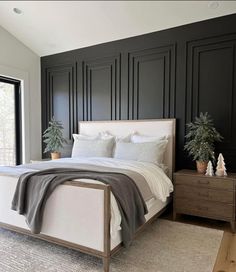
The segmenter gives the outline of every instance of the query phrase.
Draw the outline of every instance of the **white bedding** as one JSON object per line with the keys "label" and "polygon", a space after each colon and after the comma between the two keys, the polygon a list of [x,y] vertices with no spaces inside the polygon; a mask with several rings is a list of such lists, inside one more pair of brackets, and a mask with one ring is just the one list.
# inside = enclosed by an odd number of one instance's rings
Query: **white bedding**
{"label": "white bedding", "polygon": [[[135,171],[144,176],[148,183],[152,192],[156,199],[160,200],[164,203],[170,195],[173,190],[173,184],[164,172],[162,168],[154,164],[145,162],[130,161],[126,160],[120,160],[112,158],[99,158],[67,158],[56,160],[59,165],[65,163],[78,164],[76,163],[93,164],[99,166],[113,167]],[[116,235],[120,228],[121,220],[121,216],[115,199],[112,193],[111,198],[111,235],[114,239]],[[13,173],[18,174],[24,173],[30,171],[34,170],[34,165],[30,165],[31,169],[27,168],[29,165],[23,166],[13,167],[0,167],[0,175],[4,175],[4,173],[8,175]],[[93,180],[85,179],[79,179],[83,182],[94,183],[99,183],[101,182]],[[146,203],[149,211],[154,202],[153,198]],[[49,161],[45,162],[40,163],[45,164],[55,163],[55,161]]]}

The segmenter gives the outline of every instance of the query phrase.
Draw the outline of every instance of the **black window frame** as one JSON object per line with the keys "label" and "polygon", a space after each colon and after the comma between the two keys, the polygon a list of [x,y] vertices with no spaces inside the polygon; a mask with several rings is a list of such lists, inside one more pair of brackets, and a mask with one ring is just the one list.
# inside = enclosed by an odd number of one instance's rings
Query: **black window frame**
{"label": "black window frame", "polygon": [[21,101],[21,81],[13,78],[3,77],[5,76],[0,76],[0,82],[6,83],[14,85],[14,89],[15,113],[15,135],[16,157],[16,165],[18,165],[22,163],[22,120]]}

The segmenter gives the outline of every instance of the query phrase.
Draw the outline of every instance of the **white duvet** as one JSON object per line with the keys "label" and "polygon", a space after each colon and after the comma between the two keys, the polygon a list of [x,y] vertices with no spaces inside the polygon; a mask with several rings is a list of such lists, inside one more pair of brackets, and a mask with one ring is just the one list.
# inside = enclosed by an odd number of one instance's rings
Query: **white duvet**
{"label": "white duvet", "polygon": [[[102,166],[126,169],[138,172],[139,174],[143,175],[149,185],[152,192],[155,198],[165,202],[168,197],[173,190],[173,185],[171,181],[164,172],[162,168],[154,164],[150,163],[134,161],[126,160],[120,160],[112,158],[99,158],[66,158],[53,161],[42,162],[41,164],[48,164],[57,162],[59,164],[67,163],[76,164],[78,163],[83,164],[92,164],[98,166]],[[111,235],[113,239],[116,234],[119,229],[120,231],[121,217],[117,203],[112,193],[111,198]],[[0,167],[0,175],[4,174],[11,174],[12,172],[20,174],[33,170],[33,164],[30,169],[23,166],[17,167]],[[84,179],[80,179],[80,181],[92,183],[100,183],[99,181]],[[147,202],[147,208],[149,205]]]}

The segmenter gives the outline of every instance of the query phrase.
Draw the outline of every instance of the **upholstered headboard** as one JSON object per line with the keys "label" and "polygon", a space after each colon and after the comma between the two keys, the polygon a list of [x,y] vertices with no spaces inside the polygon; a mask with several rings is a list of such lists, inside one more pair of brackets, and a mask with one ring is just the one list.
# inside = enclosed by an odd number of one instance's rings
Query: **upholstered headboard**
{"label": "upholstered headboard", "polygon": [[132,132],[136,132],[143,135],[150,136],[168,136],[168,143],[167,148],[164,159],[164,164],[168,166],[169,176],[171,179],[174,171],[175,163],[175,119],[158,119],[150,120],[146,120],[130,120],[108,121],[85,121],[79,122],[79,133],[89,135],[95,135],[101,132],[107,131],[114,135],[119,137],[126,136]]}

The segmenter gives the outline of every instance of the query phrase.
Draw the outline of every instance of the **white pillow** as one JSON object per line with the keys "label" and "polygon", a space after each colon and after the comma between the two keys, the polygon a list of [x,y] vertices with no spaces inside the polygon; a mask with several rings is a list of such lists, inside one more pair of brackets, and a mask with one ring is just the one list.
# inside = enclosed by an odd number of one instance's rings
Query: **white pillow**
{"label": "white pillow", "polygon": [[162,164],[163,162],[164,155],[168,141],[169,140],[164,140],[156,142],[136,143],[128,143],[120,142],[116,143],[114,158],[128,160],[133,160],[154,163],[158,165]]}
{"label": "white pillow", "polygon": [[167,140],[169,138],[166,136],[159,137],[155,136],[150,136],[140,135],[136,133],[131,136],[131,142],[136,143],[152,142],[155,142],[163,140]]}
{"label": "white pillow", "polygon": [[129,135],[121,137],[116,137],[116,142],[123,142],[127,143],[131,142],[131,138],[132,134],[129,134]]}
{"label": "white pillow", "polygon": [[113,139],[111,138],[115,139],[115,136],[112,135],[105,132],[100,132],[98,135],[94,135],[90,136],[92,135],[76,134],[71,134],[73,135],[73,139],[76,140],[78,139],[83,140],[93,140],[102,139],[104,140]]}
{"label": "white pillow", "polygon": [[94,140],[99,138],[99,135],[91,136],[86,135],[82,134],[72,134],[74,141],[79,140]]}
{"label": "white pillow", "polygon": [[108,139],[113,137],[114,138],[116,142],[129,142],[131,141],[131,137],[134,133],[129,134],[125,136],[120,137],[112,135],[110,132],[106,131],[99,133],[99,136],[103,139]]}
{"label": "white pillow", "polygon": [[78,138],[74,141],[71,158],[80,157],[112,157],[114,141],[114,139],[109,139],[105,140],[101,139],[93,139],[95,140],[87,139],[80,139]]}
{"label": "white pillow", "polygon": [[105,140],[111,139],[115,140],[116,137],[108,132],[104,131],[99,133],[99,138]]}

